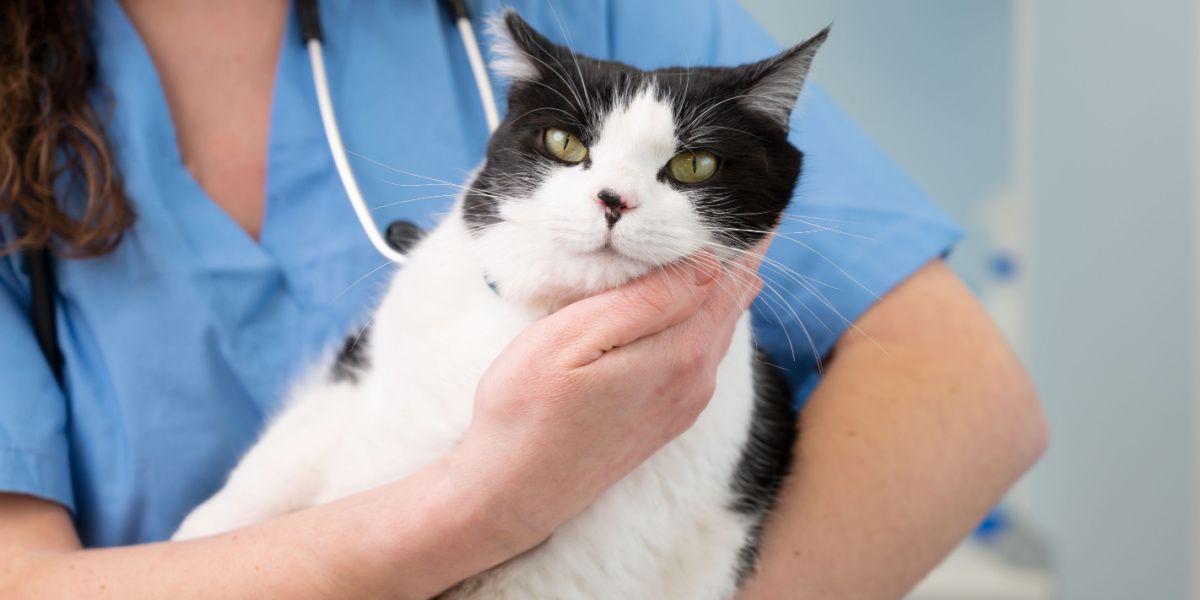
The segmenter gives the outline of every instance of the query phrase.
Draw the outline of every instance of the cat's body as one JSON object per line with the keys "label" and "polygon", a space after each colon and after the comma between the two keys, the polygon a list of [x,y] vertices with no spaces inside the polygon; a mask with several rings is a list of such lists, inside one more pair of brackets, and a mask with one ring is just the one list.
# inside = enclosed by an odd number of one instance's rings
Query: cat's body
{"label": "cat's body", "polygon": [[[509,142],[518,131],[513,125],[493,139],[488,162],[450,215],[415,247],[378,308],[367,336],[352,340],[331,369],[328,365],[299,386],[287,406],[231,476],[227,487],[187,517],[175,538],[195,537],[254,523],[288,511],[337,499],[405,476],[438,459],[460,440],[470,424],[477,381],[516,334],[561,302],[617,284],[705,247],[706,229],[687,188],[666,186],[655,172],[678,151],[678,142],[663,144],[663,134],[674,140],[678,112],[650,79],[619,92],[597,121],[586,164],[531,169],[542,178],[531,192],[528,177],[499,192],[495,145]],[[788,467],[795,426],[781,382],[754,353],[748,316],[743,316],[718,370],[714,397],[692,427],[607,491],[538,548],[445,592],[445,598],[729,598],[752,565],[761,522]],[[599,208],[589,199],[575,207],[541,208],[536,220],[529,216],[543,193],[560,197],[579,177],[606,178],[597,185],[619,186],[625,199],[639,198],[616,214]],[[646,227],[688,228],[690,237],[674,238],[668,248],[676,255],[650,260],[631,260]],[[535,61],[508,67],[518,84],[547,59],[536,57],[549,44],[509,14],[510,34]],[[519,225],[561,218],[567,234],[536,239]],[[637,176],[629,165],[648,164],[650,182],[626,183]],[[799,169],[798,154],[785,190],[789,196]],[[596,235],[603,246],[602,257],[586,247]],[[531,200],[516,203],[517,191]]]}

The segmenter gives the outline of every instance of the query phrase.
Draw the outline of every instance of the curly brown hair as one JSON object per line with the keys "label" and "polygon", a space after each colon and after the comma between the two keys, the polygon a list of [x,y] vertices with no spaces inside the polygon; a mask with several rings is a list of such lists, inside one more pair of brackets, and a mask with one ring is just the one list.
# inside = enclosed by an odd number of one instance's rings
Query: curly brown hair
{"label": "curly brown hair", "polygon": [[[96,77],[96,62],[89,33],[93,6],[91,0],[4,0],[0,9],[0,215],[16,225],[16,238],[0,249],[0,255],[28,249],[49,248],[62,256],[87,257],[102,255],[114,249],[135,217],[122,185],[98,112],[89,100]],[[71,192],[72,205],[56,201],[56,185]]]}

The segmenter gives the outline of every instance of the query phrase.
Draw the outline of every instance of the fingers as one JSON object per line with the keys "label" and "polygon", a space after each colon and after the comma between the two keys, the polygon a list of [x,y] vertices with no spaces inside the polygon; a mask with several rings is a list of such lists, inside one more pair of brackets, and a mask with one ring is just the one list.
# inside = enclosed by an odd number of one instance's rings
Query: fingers
{"label": "fingers", "polygon": [[611,350],[663,331],[692,317],[712,295],[720,268],[713,262],[699,262],[655,271],[625,286],[577,302],[548,317],[548,324],[558,336],[571,338],[564,344],[568,349],[565,357],[570,368],[589,364]]}
{"label": "fingers", "polygon": [[726,295],[725,302],[714,296],[691,321],[678,328],[676,335],[680,340],[667,342],[683,345],[703,345],[707,343],[710,353],[706,364],[714,369],[728,351],[737,324],[765,284],[757,272],[773,237],[773,232],[758,244],[730,263],[727,269],[732,292]]}
{"label": "fingers", "polygon": [[770,235],[760,243],[726,265],[723,276],[717,280],[717,289],[709,300],[698,312],[694,319],[698,322],[699,327],[717,327],[724,323],[735,323],[738,318],[750,305],[761,289],[763,282],[757,273],[771,239]]}
{"label": "fingers", "polygon": [[609,367],[619,372],[631,369],[643,372],[655,367],[680,372],[685,370],[688,377],[703,375],[705,370],[714,367],[726,353],[738,321],[762,288],[763,283],[757,272],[769,240],[725,265],[720,276],[714,280],[709,298],[691,317],[659,333],[646,336],[612,354]]}

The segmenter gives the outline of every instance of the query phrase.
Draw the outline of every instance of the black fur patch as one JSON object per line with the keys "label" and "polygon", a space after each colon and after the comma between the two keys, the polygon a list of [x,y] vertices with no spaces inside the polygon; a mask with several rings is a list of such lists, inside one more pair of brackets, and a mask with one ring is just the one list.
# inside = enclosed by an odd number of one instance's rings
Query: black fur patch
{"label": "black fur patch", "polygon": [[391,223],[388,227],[385,233],[385,237],[386,241],[391,248],[401,253],[406,253],[414,247],[424,236],[425,232],[417,225],[407,220],[398,220]]}
{"label": "black fur patch", "polygon": [[358,383],[361,374],[370,367],[367,349],[371,333],[369,325],[362,330],[347,337],[338,353],[330,373],[330,377],[333,382],[343,382]]}
{"label": "black fur patch", "polygon": [[798,436],[797,417],[791,406],[792,398],[787,382],[780,370],[768,362],[763,352],[758,352],[755,361],[755,401],[750,433],[741,455],[731,486],[736,496],[730,509],[756,519],[744,546],[740,550],[736,576],[739,587],[750,576],[757,561],[764,519],[773,506],[779,491],[790,470],[793,460],[793,449]]}

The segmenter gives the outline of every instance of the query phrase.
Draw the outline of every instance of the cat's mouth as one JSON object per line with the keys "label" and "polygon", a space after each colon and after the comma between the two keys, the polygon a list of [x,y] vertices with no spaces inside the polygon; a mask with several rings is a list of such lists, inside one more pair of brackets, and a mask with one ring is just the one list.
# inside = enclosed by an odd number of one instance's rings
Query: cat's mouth
{"label": "cat's mouth", "polygon": [[605,240],[603,244],[592,250],[582,253],[584,257],[631,262],[639,266],[650,267],[659,266],[656,262],[647,260],[643,258],[631,255],[619,249],[610,237]]}

